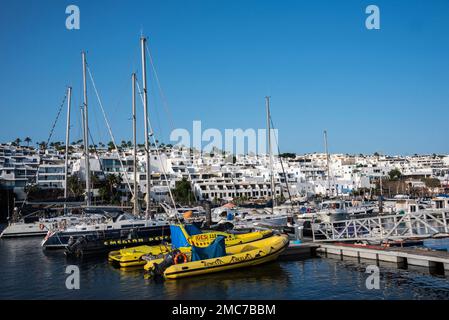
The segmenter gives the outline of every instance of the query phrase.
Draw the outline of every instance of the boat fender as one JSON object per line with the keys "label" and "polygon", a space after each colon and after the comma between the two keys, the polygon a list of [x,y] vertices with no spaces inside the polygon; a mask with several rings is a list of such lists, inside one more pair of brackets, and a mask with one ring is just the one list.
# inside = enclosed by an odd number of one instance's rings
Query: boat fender
{"label": "boat fender", "polygon": [[39,226],[39,227],[40,230],[44,230],[44,226],[45,228],[44,224],[40,223]]}
{"label": "boat fender", "polygon": [[187,263],[188,261],[187,255],[181,252],[178,252],[174,257],[173,261],[175,265],[176,264],[183,263]]}

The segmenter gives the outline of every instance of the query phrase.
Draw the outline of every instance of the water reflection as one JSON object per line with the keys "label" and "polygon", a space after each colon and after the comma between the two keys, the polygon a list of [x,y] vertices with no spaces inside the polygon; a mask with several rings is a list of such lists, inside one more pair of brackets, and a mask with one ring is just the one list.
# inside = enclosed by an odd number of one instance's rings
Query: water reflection
{"label": "water reflection", "polygon": [[[399,270],[391,264],[379,263],[381,286],[380,290],[368,290],[365,285],[368,276],[365,272],[366,266],[373,263],[371,260],[316,258],[299,261],[276,262],[250,268],[183,279],[166,281],[155,281],[151,279],[145,279],[142,267],[127,272],[115,268],[108,263],[106,258],[91,258],[80,260],[67,260],[61,251],[43,251],[40,246],[41,238],[0,240],[0,262],[2,269],[0,280],[2,287],[0,299],[22,298],[27,299],[149,299],[331,299],[449,299],[449,277],[436,277],[414,269]],[[81,276],[81,290],[66,290],[65,285],[66,276],[65,267],[69,264],[79,265]],[[441,246],[446,242],[431,240],[428,245]]]}
{"label": "water reflection", "polygon": [[[255,291],[259,290],[262,292],[279,292],[289,285],[289,274],[281,267],[279,262],[272,262],[261,267],[257,266],[245,269],[238,269],[231,272],[227,272],[205,275],[189,278],[167,281],[165,281],[164,286],[165,291],[169,298],[184,299],[234,299],[237,295],[243,299],[251,299]],[[274,298],[269,293],[266,297],[260,296],[261,299],[269,299]]]}

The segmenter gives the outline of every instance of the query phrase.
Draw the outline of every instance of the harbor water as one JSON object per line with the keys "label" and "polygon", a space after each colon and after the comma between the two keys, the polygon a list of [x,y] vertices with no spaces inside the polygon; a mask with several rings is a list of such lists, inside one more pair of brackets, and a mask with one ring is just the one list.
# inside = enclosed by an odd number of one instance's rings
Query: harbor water
{"label": "harbor water", "polygon": [[[369,276],[365,271],[369,261],[360,263],[356,261],[324,258],[312,258],[300,261],[280,261],[252,268],[172,281],[156,281],[145,278],[142,270],[121,271],[108,264],[107,260],[98,258],[80,261],[68,261],[61,251],[44,252],[40,246],[41,238],[24,238],[20,239],[0,239],[0,282],[2,286],[0,293],[0,299],[221,299],[372,299],[449,299],[449,276],[430,275],[426,270],[414,269],[401,270],[389,265],[380,265],[380,289],[367,290],[366,281]],[[80,271],[80,290],[68,290],[65,285],[66,279],[69,275],[65,273],[67,265],[78,264]],[[425,245],[440,248],[449,246],[449,240],[430,240]]]}

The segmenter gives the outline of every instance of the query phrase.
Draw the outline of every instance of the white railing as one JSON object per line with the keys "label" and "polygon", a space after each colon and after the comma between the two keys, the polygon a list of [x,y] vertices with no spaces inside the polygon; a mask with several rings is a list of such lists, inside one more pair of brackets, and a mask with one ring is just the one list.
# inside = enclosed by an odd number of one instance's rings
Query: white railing
{"label": "white railing", "polygon": [[334,241],[355,241],[359,240],[376,241],[415,238],[428,238],[438,235],[445,236],[449,236],[449,210],[445,211],[441,210],[427,211],[392,215],[369,217],[364,218],[330,222],[320,223],[312,223],[313,240],[317,242]]}

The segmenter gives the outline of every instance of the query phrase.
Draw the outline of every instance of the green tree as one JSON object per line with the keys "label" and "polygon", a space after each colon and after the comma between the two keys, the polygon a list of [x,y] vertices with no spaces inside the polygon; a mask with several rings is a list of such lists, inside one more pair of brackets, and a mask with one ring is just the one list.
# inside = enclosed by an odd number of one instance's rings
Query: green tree
{"label": "green tree", "polygon": [[115,149],[114,143],[111,141],[108,143],[108,151],[111,151]]}
{"label": "green tree", "polygon": [[393,169],[388,173],[390,180],[394,181],[399,180],[402,176],[402,174],[400,170],[396,168],[394,169]]}
{"label": "green tree", "polygon": [[177,181],[175,187],[173,191],[173,195],[175,199],[176,202],[183,203],[189,203],[189,205],[194,198],[195,198],[193,193],[192,190],[190,182],[185,178],[184,177],[181,181]]}
{"label": "green tree", "polygon": [[122,180],[121,176],[113,174],[108,174],[105,180],[100,182],[99,183],[99,194],[102,200],[108,202],[106,203],[115,204],[119,204],[120,202],[121,193],[119,190],[119,188],[122,182]]}
{"label": "green tree", "polygon": [[72,175],[73,176],[68,176],[67,181],[67,185],[69,196],[78,197],[82,196],[84,193],[84,188],[83,184],[79,178],[79,177]]}
{"label": "green tree", "polygon": [[436,188],[441,187],[441,183],[439,179],[435,178],[424,178],[423,180],[427,188]]}
{"label": "green tree", "polygon": [[43,150],[47,149],[47,143],[44,141],[43,141],[39,143],[39,147],[42,151]]}
{"label": "green tree", "polygon": [[20,138],[16,138],[13,142],[12,144],[15,146],[20,146],[20,144],[22,140]]}
{"label": "green tree", "polygon": [[26,137],[24,140],[25,143],[27,143],[27,147],[29,147],[29,145],[32,141],[33,140],[29,137]]}
{"label": "green tree", "polygon": [[279,156],[279,157],[284,158],[295,158],[296,156],[296,154],[294,153],[281,153]]}

